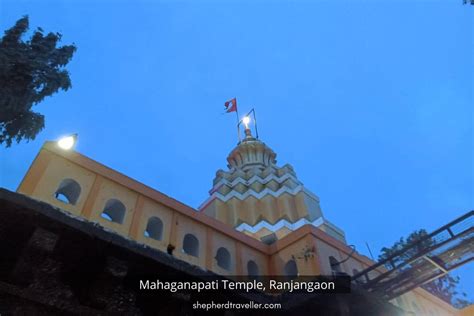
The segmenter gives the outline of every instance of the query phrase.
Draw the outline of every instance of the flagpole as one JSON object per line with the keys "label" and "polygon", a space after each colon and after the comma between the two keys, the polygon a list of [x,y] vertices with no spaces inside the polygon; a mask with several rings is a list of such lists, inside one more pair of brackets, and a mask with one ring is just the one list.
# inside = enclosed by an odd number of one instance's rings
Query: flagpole
{"label": "flagpole", "polygon": [[[237,124],[236,129],[237,127],[238,140],[240,144],[241,139],[240,132],[240,123],[238,110],[237,101],[235,97],[234,98],[226,102],[225,103],[224,105],[227,113],[234,112],[234,111],[236,112],[237,120]],[[231,106],[229,109],[229,104],[231,104]]]}
{"label": "flagpole", "polygon": [[240,123],[238,111],[238,107],[236,105],[237,124],[237,128],[238,140],[239,144],[241,142],[240,129]]}
{"label": "flagpole", "polygon": [[255,125],[256,138],[258,139],[259,138],[258,133],[257,123],[256,114],[254,108],[252,109],[255,123],[254,125]]}

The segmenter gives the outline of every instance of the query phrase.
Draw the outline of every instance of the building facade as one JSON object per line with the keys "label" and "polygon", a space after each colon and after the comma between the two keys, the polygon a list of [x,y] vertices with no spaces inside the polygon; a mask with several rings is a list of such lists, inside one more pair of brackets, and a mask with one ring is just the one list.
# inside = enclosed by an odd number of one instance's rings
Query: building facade
{"label": "building facade", "polygon": [[[343,230],[327,220],[319,204],[319,198],[301,183],[291,165],[278,166],[275,153],[264,143],[246,131],[246,137],[232,150],[227,159],[229,169],[217,171],[209,197],[197,210],[182,203],[74,151],[63,151],[53,141],[44,144],[18,188],[20,193],[55,206],[77,218],[97,223],[104,228],[208,271],[227,276],[238,275],[279,275],[291,277],[338,274],[343,273],[351,276],[374,264],[372,260],[354,251],[347,244]],[[398,307],[408,315],[458,315],[459,311],[420,287],[395,299],[391,303]]]}

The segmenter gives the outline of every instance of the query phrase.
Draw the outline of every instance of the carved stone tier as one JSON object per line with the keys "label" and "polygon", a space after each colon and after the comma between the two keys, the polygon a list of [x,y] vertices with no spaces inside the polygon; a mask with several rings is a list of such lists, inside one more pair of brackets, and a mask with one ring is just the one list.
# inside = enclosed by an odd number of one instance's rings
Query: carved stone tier
{"label": "carved stone tier", "polygon": [[[287,164],[281,167],[277,166],[276,153],[264,143],[257,139],[252,137],[250,131],[246,130],[246,138],[233,149],[227,158],[229,171],[217,170],[213,183],[213,187],[210,191],[210,196],[198,209],[204,213],[234,227],[260,240],[267,230],[275,225],[274,234],[278,231],[277,238],[281,238],[298,226],[291,225],[304,219],[306,223],[319,223],[318,219],[322,219],[322,214],[319,204],[319,198],[304,187],[303,183],[297,179],[296,173],[291,165]],[[332,230],[334,237],[344,241],[344,233],[337,228]],[[289,223],[282,231],[281,222]],[[261,228],[266,230],[260,232]]]}

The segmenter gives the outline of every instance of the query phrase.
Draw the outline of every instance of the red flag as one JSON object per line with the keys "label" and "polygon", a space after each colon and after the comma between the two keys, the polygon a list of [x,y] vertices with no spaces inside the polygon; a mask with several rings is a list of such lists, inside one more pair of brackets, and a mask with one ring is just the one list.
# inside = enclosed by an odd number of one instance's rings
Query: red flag
{"label": "red flag", "polygon": [[225,103],[226,112],[228,113],[233,112],[237,112],[237,105],[236,98],[234,98],[226,102]]}

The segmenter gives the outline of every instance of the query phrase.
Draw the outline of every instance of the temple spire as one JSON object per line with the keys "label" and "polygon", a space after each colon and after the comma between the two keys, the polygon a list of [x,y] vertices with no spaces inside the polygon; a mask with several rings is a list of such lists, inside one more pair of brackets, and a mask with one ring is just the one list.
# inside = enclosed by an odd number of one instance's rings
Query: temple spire
{"label": "temple spire", "polygon": [[232,226],[236,229],[265,242],[272,242],[285,236],[290,232],[306,224],[313,225],[327,232],[333,237],[345,243],[344,232],[328,222],[323,217],[318,197],[307,189],[298,179],[293,167],[288,164],[281,166],[277,165],[276,154],[271,148],[258,138],[258,134],[255,113],[253,109],[242,118],[237,125],[239,132],[239,142],[236,147],[232,149],[227,158],[228,170],[217,170],[209,198],[199,207],[200,211],[225,223]]}

